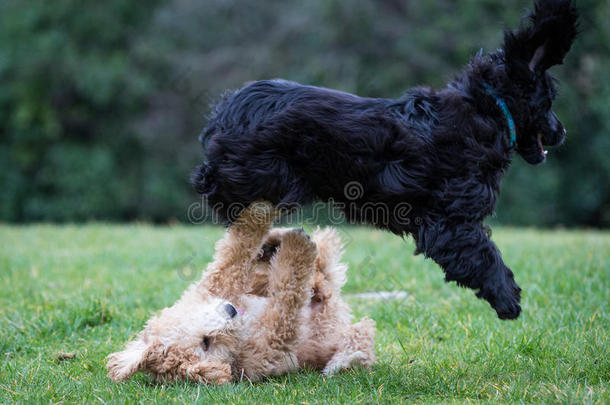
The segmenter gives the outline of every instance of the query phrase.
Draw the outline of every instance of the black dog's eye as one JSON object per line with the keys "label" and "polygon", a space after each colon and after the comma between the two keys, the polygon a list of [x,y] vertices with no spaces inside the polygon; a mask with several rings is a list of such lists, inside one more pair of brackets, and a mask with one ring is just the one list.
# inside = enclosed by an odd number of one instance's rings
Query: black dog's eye
{"label": "black dog's eye", "polygon": [[208,337],[204,337],[202,341],[201,346],[204,351],[207,351],[209,349],[210,343],[209,339]]}

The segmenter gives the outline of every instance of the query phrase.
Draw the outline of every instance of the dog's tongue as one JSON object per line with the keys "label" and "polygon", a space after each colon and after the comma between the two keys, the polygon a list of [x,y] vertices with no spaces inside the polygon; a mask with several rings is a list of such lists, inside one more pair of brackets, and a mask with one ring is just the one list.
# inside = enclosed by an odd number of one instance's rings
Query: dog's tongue
{"label": "dog's tongue", "polygon": [[537,136],[537,144],[539,148],[541,154],[545,157],[547,156],[548,152],[547,150],[544,150],[544,147],[542,143],[542,136],[543,135],[539,134]]}

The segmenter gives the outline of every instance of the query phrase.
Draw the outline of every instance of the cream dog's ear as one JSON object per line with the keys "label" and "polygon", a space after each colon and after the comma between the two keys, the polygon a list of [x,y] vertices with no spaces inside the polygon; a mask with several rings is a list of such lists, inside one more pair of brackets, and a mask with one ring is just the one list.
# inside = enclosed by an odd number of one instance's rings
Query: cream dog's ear
{"label": "cream dog's ear", "polygon": [[107,365],[108,375],[114,382],[118,382],[129,377],[142,369],[147,354],[148,346],[141,339],[137,339],[128,343],[125,350],[113,353],[107,356],[108,361]]}

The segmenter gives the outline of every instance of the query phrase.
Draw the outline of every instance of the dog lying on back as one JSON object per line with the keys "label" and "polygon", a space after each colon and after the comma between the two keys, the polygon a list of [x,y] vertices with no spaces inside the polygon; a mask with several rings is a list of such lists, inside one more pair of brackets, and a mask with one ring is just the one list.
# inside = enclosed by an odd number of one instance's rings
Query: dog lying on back
{"label": "dog lying on back", "polygon": [[148,321],[144,330],[120,352],[109,355],[107,366],[111,380],[120,381],[139,371],[148,372],[159,381],[184,380],[218,384],[245,379],[253,381],[307,367],[331,374],[346,368],[358,366],[371,367],[375,361],[374,345],[375,323],[367,318],[352,325],[349,306],[341,299],[340,290],[345,281],[346,266],[339,262],[342,252],[342,243],[333,229],[317,230],[311,238],[301,229],[269,229],[273,218],[271,204],[257,203],[243,213],[217,244],[215,258],[200,281],[190,286],[179,301]]}
{"label": "dog lying on back", "polygon": [[564,141],[566,131],[550,108],[556,93],[553,77],[546,71],[552,66],[561,64],[576,35],[577,11],[570,0],[538,0],[527,24],[505,33],[503,48],[488,55],[477,54],[467,67],[444,89],[417,88],[409,90],[398,100],[365,98],[343,92],[280,80],[257,81],[225,97],[217,106],[201,137],[206,150],[206,162],[194,171],[192,181],[196,188],[225,220],[232,222],[241,208],[260,198],[287,207],[307,204],[317,199],[334,201],[342,206],[348,221],[370,223],[401,235],[413,235],[418,251],[436,261],[445,270],[446,280],[477,290],[477,296],[486,299],[502,319],[514,319],[520,314],[520,290],[511,271],[504,263],[483,222],[495,209],[502,178],[515,152],[530,164],[542,163],[546,157],[545,146],[558,146]]}

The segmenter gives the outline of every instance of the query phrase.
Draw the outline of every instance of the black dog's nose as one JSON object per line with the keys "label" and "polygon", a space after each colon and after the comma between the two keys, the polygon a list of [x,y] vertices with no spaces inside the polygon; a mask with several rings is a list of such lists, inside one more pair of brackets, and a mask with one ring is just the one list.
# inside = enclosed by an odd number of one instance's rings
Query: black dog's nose
{"label": "black dog's nose", "polygon": [[234,318],[237,314],[237,311],[234,306],[230,304],[226,304],[225,307],[225,309],[230,317],[230,318]]}

